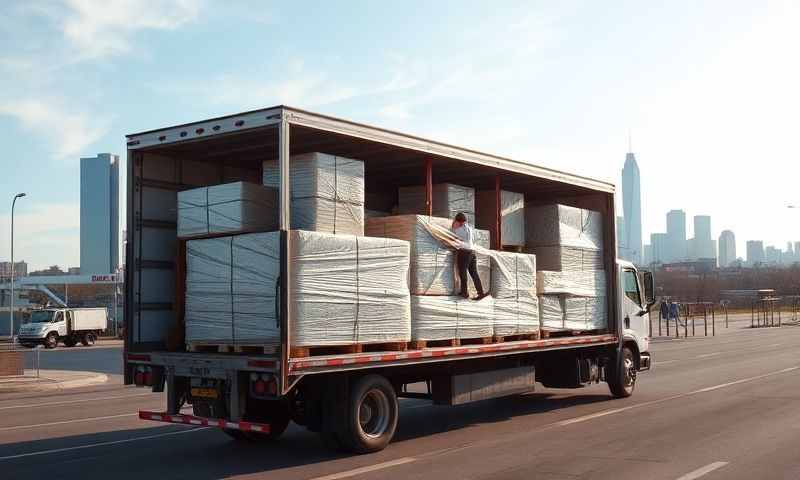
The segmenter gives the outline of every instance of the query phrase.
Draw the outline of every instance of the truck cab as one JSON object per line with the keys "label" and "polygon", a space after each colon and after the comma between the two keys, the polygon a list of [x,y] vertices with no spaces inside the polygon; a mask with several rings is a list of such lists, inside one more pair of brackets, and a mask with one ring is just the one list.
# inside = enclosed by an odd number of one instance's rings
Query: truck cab
{"label": "truck cab", "polygon": [[650,336],[648,316],[650,309],[655,304],[654,291],[654,285],[652,273],[648,271],[640,271],[630,262],[618,260],[618,278],[620,279],[621,319],[623,345],[627,346],[633,354],[632,360],[634,364],[629,366],[637,371],[649,370],[651,361],[649,350]]}
{"label": "truck cab", "polygon": [[46,348],[54,348],[61,342],[68,347],[73,347],[79,342],[86,346],[93,345],[99,333],[107,327],[107,314],[105,308],[49,308],[30,311],[30,321],[20,327],[18,338],[19,343],[27,347],[32,347],[40,343]]}

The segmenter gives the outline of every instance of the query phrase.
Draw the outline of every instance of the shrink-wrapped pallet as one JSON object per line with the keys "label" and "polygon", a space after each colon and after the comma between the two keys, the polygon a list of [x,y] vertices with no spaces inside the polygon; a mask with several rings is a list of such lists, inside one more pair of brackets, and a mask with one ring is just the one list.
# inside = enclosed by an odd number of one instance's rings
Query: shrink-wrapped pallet
{"label": "shrink-wrapped pallet", "polygon": [[457,296],[423,296],[411,295],[411,336],[412,340],[436,341],[441,340],[477,338],[489,337],[493,335],[494,300],[490,297],[477,301],[467,299]]}
{"label": "shrink-wrapped pallet", "polygon": [[409,305],[408,275],[409,261],[409,242],[388,238],[361,237],[295,230],[290,232],[291,272],[290,280],[291,346],[318,346],[366,343],[403,342],[410,340],[411,319]]}
{"label": "shrink-wrapped pallet", "polygon": [[549,330],[589,330],[604,329],[608,327],[605,297],[580,297],[565,295],[545,295],[539,297],[539,305],[541,328]]}
{"label": "shrink-wrapped pallet", "polygon": [[191,238],[209,235],[255,231],[276,230],[278,221],[277,208],[277,190],[266,186],[244,182],[231,183],[198,188],[178,192],[178,238]]}
{"label": "shrink-wrapped pallet", "polygon": [[538,302],[536,290],[536,259],[534,255],[510,252],[493,251],[491,261],[492,266],[491,277],[491,293],[495,299],[494,320],[494,336],[506,336],[535,333],[539,330],[539,319]]}
{"label": "shrink-wrapped pallet", "polygon": [[[475,192],[473,188],[447,183],[432,185],[432,216],[437,217],[442,217],[452,220],[457,213],[465,213],[469,223],[474,225],[475,219]],[[399,214],[423,214],[427,212],[426,205],[426,195],[425,186],[411,186],[398,188]]]}
{"label": "shrink-wrapped pallet", "polygon": [[593,250],[603,250],[603,233],[602,216],[599,212],[558,204],[541,206],[527,205],[525,211],[526,247],[574,247]]}
{"label": "shrink-wrapped pallet", "polygon": [[[364,166],[363,161],[316,152],[292,156],[290,160],[291,228],[314,231],[342,234],[363,235],[364,215]],[[263,161],[263,184],[277,188],[280,184],[279,168],[277,160]]]}
{"label": "shrink-wrapped pallet", "polygon": [[540,325],[542,329],[551,330],[559,330],[564,329],[564,307],[561,296],[556,295],[542,295],[538,297],[539,303]]}
{"label": "shrink-wrapped pallet", "polygon": [[548,247],[527,247],[525,250],[536,255],[538,268],[542,270],[555,271],[567,271],[574,272],[598,270],[604,270],[603,260],[604,262],[603,251],[597,250],[574,247],[552,246]]}
{"label": "shrink-wrapped pallet", "polygon": [[188,240],[186,247],[186,272],[185,327],[187,343],[232,344],[275,344],[278,340],[278,330],[276,318],[276,287],[279,269],[279,232],[266,232],[205,239]]}
{"label": "shrink-wrapped pallet", "polygon": [[539,270],[537,273],[537,291],[539,295],[556,295],[560,294],[567,295],[595,297],[606,295],[606,279],[604,271],[571,272],[559,271],[545,271]]}
{"label": "shrink-wrapped pallet", "polygon": [[[524,194],[501,190],[500,202],[501,226],[501,240],[503,246],[525,246],[525,213]],[[493,189],[486,191],[477,191],[476,196],[476,225],[485,229],[491,229],[495,226],[496,212],[496,193]]]}
{"label": "shrink-wrapped pallet", "polygon": [[[453,221],[445,218],[430,217],[419,215],[398,215],[389,217],[368,218],[365,227],[366,234],[371,237],[381,237],[401,239],[410,242],[411,248],[409,286],[412,295],[453,295],[459,291],[456,267],[456,254],[454,250],[431,235],[429,228],[437,228],[441,230],[449,230]],[[489,256],[484,253],[476,252],[476,260],[478,272],[485,289],[490,288],[491,270]],[[489,235],[486,230],[475,230],[475,244],[488,249]],[[475,295],[473,284],[469,280],[469,291]]]}

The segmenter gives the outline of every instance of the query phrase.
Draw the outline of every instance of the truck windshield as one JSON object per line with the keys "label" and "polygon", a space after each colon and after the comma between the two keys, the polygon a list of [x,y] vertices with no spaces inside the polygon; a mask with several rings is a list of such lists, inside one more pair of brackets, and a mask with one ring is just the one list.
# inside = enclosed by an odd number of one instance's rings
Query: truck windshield
{"label": "truck windshield", "polygon": [[48,323],[52,321],[53,315],[53,311],[33,311],[30,318],[31,323]]}

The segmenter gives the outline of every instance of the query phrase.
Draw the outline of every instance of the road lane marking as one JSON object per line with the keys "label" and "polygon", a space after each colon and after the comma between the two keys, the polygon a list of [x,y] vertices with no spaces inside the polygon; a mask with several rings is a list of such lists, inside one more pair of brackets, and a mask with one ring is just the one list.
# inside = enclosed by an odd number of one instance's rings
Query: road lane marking
{"label": "road lane marking", "polygon": [[380,470],[413,462],[417,460],[415,457],[403,457],[398,459],[372,465],[341,472],[314,478],[311,480],[337,480]]}
{"label": "road lane marking", "polygon": [[704,358],[720,355],[724,352],[715,352],[699,355],[694,357],[695,359]]}
{"label": "road lane marking", "polygon": [[132,398],[144,396],[153,395],[152,391],[146,393],[142,393],[131,395],[110,396],[104,397],[97,397],[85,399],[41,403],[35,404],[16,405],[8,406],[0,406],[0,410],[16,409],[23,408],[31,408],[49,406],[62,405],[94,401],[117,399]]}
{"label": "road lane marking", "polygon": [[52,454],[70,451],[86,449],[104,446],[114,445],[152,439],[169,436],[196,432],[208,429],[212,427],[203,427],[199,428],[192,428],[185,430],[145,436],[128,439],[95,443],[70,447],[38,451],[21,454],[5,456],[0,457],[0,461],[4,461],[27,457]]}
{"label": "road lane marking", "polygon": [[782,343],[775,343],[773,344],[765,345],[764,347],[766,348],[775,347],[783,345]]}
{"label": "road lane marking", "polygon": [[128,414],[123,414],[85,418],[51,422],[38,424],[14,426],[8,427],[0,427],[0,431],[10,431],[31,428],[47,427],[51,426],[85,422],[129,417],[137,417],[139,413],[126,413]]}
{"label": "road lane marking", "polygon": [[727,462],[718,461],[710,464],[688,473],[678,478],[677,480],[694,480],[725,466],[729,464]]}
{"label": "road lane marking", "polygon": [[666,361],[658,361],[656,364],[656,365],[661,366],[667,364],[678,362],[681,360],[668,360]]}

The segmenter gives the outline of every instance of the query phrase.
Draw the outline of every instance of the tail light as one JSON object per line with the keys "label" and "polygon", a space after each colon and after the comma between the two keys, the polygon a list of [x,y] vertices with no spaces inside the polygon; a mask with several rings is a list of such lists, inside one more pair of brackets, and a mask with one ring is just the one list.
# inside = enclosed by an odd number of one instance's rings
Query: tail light
{"label": "tail light", "polygon": [[154,376],[153,369],[148,366],[137,366],[134,375],[134,384],[138,386],[152,386],[154,383]]}
{"label": "tail light", "polygon": [[277,382],[275,376],[271,374],[261,373],[262,374],[255,373],[250,374],[250,391],[252,396],[259,398],[264,398],[270,396],[275,396],[277,393]]}

